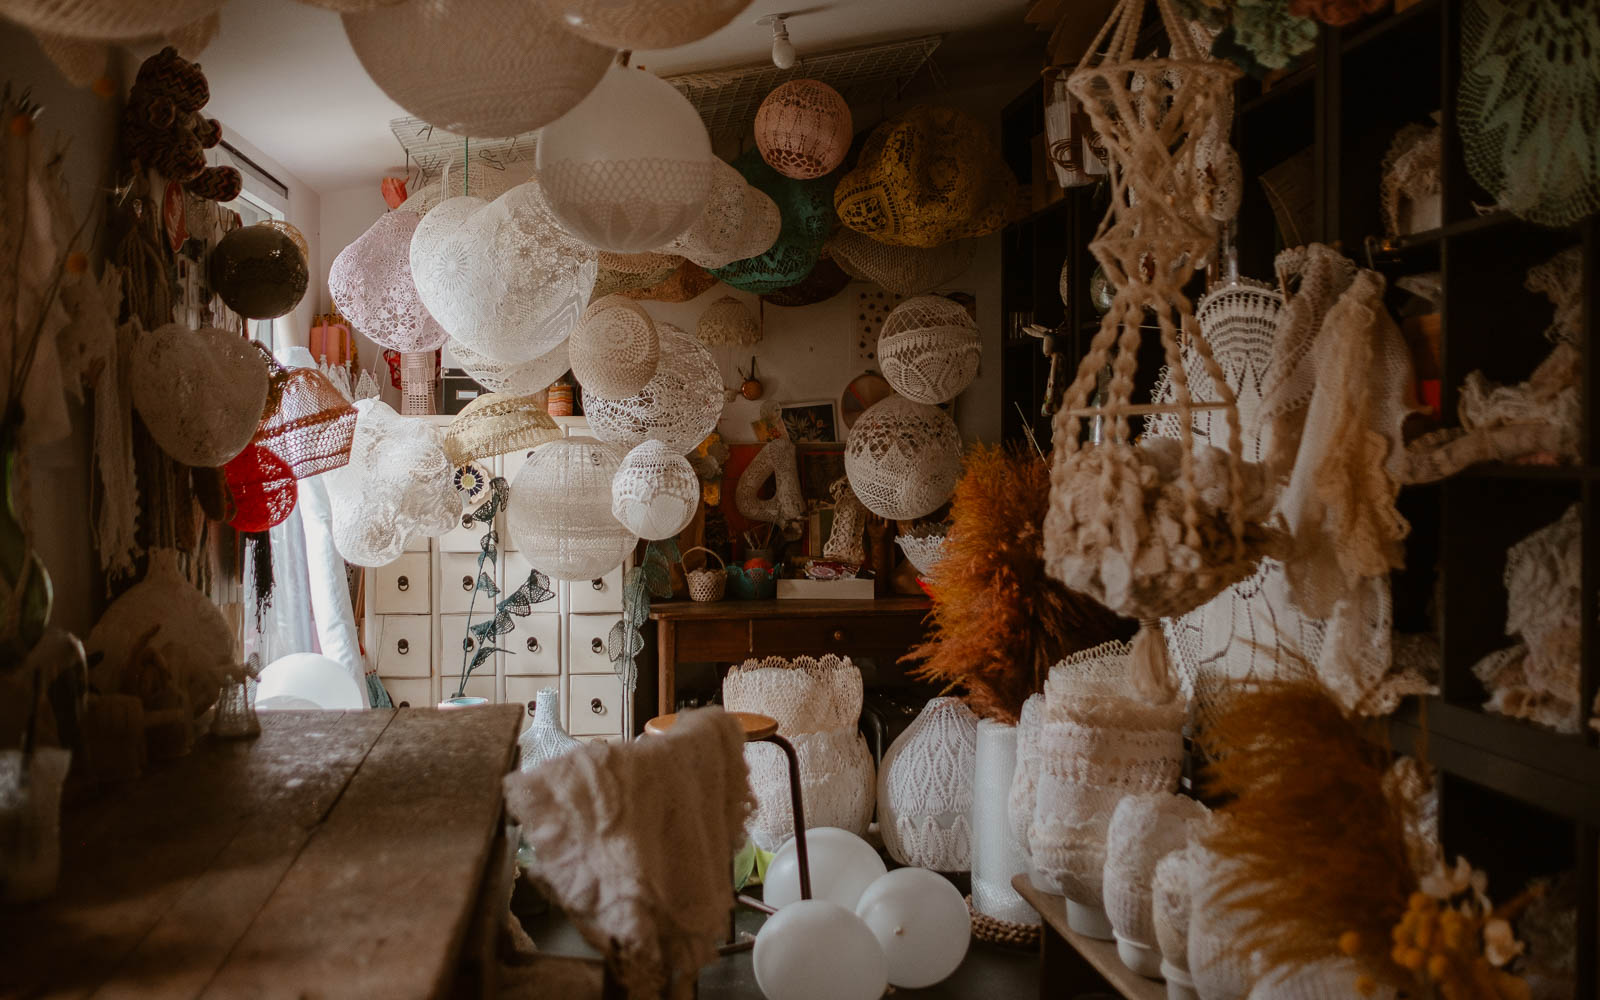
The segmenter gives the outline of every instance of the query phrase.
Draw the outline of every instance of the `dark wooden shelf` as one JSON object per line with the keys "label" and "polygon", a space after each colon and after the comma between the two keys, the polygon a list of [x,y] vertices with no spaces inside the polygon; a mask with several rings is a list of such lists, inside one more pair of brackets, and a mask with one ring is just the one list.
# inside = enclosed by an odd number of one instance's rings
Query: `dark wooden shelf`
{"label": "dark wooden shelf", "polygon": [[[1109,986],[1127,1000],[1165,1000],[1167,994],[1164,986],[1159,982],[1141,977],[1129,969],[1120,959],[1116,945],[1112,942],[1092,939],[1072,930],[1067,924],[1065,897],[1046,893],[1034,887],[1025,873],[1013,877],[1012,885],[1018,894],[1038,912],[1046,927],[1046,933],[1055,935],[1060,942],[1069,947]],[[1049,983],[1053,987],[1062,987],[1064,983]],[[1052,942],[1047,941],[1044,948],[1049,951]]]}
{"label": "dark wooden shelf", "polygon": [[1438,12],[1439,0],[1424,0],[1405,10],[1382,17],[1369,25],[1341,38],[1340,48],[1341,54],[1350,54],[1394,32],[1405,29],[1421,18]]}
{"label": "dark wooden shelf", "polygon": [[1292,72],[1275,82],[1272,87],[1238,105],[1237,114],[1249,114],[1264,108],[1278,104],[1314,83],[1317,73],[1317,65],[1312,62]]}
{"label": "dark wooden shelf", "polygon": [[1068,199],[1063,198],[1039,209],[1034,210],[1007,224],[1006,229],[1033,224],[1050,219],[1053,216],[1064,215],[1069,203]]}

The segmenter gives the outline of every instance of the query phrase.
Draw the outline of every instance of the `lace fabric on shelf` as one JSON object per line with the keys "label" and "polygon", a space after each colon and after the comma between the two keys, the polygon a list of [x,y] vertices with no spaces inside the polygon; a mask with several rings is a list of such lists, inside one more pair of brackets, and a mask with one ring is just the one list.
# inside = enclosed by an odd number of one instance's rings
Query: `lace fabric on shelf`
{"label": "lace fabric on shelf", "polygon": [[879,827],[889,854],[899,863],[944,872],[970,870],[971,858],[971,823],[976,746],[977,718],[958,698],[944,697],[932,699],[884,754],[879,771],[877,797]]}
{"label": "lace fabric on shelf", "polygon": [[1192,824],[1207,814],[1206,807],[1194,799],[1168,792],[1125,796],[1114,810],[1107,833],[1103,886],[1106,914],[1118,938],[1149,947],[1158,947],[1154,922],[1153,883],[1157,864],[1167,855],[1186,848]]}
{"label": "lace fabric on shelf", "polygon": [[658,368],[639,393],[616,400],[589,393],[583,401],[591,430],[599,439],[631,449],[649,438],[661,441],[677,454],[685,454],[699,445],[715,428],[723,407],[723,390],[720,372],[709,351],[693,337],[670,323],[655,324],[660,345]]}
{"label": "lace fabric on shelf", "polygon": [[897,520],[913,520],[931,513],[949,500],[961,472],[961,440],[954,421],[940,408],[892,395],[865,410],[849,430],[845,452],[845,469],[852,490],[867,509],[882,517]]}
{"label": "lace fabric on shelf", "polygon": [[[1380,205],[1386,233],[1390,237],[1435,228],[1442,223],[1438,202],[1441,194],[1442,127],[1408,123],[1399,130],[1383,160],[1380,188]],[[1402,217],[1403,202],[1410,208]]]}

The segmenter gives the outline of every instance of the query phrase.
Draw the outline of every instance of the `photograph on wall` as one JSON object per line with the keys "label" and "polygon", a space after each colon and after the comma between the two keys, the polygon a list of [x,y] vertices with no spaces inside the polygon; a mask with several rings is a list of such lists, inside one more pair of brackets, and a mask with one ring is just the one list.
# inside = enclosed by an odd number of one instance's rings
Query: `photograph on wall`
{"label": "photograph on wall", "polygon": [[797,444],[812,443],[832,443],[838,441],[838,421],[834,402],[829,399],[781,404],[780,410],[781,419],[791,441]]}

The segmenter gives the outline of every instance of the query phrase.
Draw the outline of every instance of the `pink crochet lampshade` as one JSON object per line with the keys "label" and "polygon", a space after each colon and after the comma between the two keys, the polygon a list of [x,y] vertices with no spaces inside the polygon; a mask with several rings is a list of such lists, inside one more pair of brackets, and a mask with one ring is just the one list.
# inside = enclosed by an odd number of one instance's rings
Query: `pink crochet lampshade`
{"label": "pink crochet lampshade", "polygon": [[776,88],[764,99],[757,112],[754,129],[756,142],[764,160],[783,175],[798,179],[810,179],[829,173],[841,164],[850,146],[853,124],[848,105],[835,89],[817,80],[804,79],[790,81]]}
{"label": "pink crochet lampshade", "polygon": [[449,336],[422,303],[413,279],[410,258],[411,239],[422,217],[410,211],[388,211],[334,259],[329,275],[329,292],[340,313],[378,346],[406,353],[433,351],[443,345]]}

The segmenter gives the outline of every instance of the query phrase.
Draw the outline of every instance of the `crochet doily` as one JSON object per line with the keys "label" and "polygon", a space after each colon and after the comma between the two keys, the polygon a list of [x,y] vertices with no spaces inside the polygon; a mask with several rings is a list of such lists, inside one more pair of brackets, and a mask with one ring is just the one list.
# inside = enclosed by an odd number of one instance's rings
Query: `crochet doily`
{"label": "crochet doily", "polygon": [[[837,827],[859,835],[865,834],[872,818],[874,803],[874,768],[865,740],[852,724],[840,728],[788,735],[797,752],[807,828]],[[775,851],[794,834],[792,805],[787,758],[779,747],[761,742],[746,744],[745,757],[750,769],[750,784],[759,805],[749,824],[750,836],[764,850]]]}
{"label": "crochet doily", "polygon": [[368,399],[354,404],[358,413],[348,463],[326,475],[334,544],[345,561],[362,566],[382,566],[396,559],[414,538],[439,536],[456,526],[462,510],[461,499],[454,486],[452,474],[455,465],[446,454],[441,430],[426,421],[402,417],[380,400]]}
{"label": "crochet doily", "polygon": [[853,132],[851,112],[844,99],[831,87],[817,80],[801,79],[784,83],[769,92],[758,108],[754,124],[754,138],[764,160],[781,174],[798,179],[822,177],[840,165],[849,149]]}
{"label": "crochet doily", "polygon": [[1554,320],[1545,332],[1547,338],[1556,342],[1577,345],[1582,335],[1582,317],[1583,259],[1581,246],[1574,246],[1529,269],[1524,284],[1528,290],[1543,293],[1554,306]]}
{"label": "crochet doily", "polygon": [[967,239],[954,240],[932,248],[894,245],[879,242],[848,227],[841,227],[829,240],[828,249],[841,268],[854,278],[870,281],[889,291],[906,296],[922,295],[951,281],[963,274],[971,264],[976,252],[976,241]]}
{"label": "crochet doily", "polygon": [[568,355],[573,373],[586,392],[608,398],[624,398],[641,392],[655,374],[660,360],[659,336],[652,318],[631,299],[618,295],[611,295],[590,303],[568,338]]}
{"label": "crochet doily", "polygon": [[240,453],[257,432],[268,396],[269,376],[261,352],[241,336],[208,326],[194,331],[174,322],[140,334],[132,343],[129,379],[133,404],[151,436],[170,457],[187,466],[220,467]]}
{"label": "crochet doily", "polygon": [[423,305],[412,276],[410,257],[411,240],[422,218],[413,212],[396,210],[385,213],[365,232],[336,256],[328,276],[329,293],[336,307],[349,323],[379,346],[402,352],[430,352],[442,346],[449,336]]}
{"label": "crochet doily", "polygon": [[778,657],[748,660],[731,668],[723,680],[722,701],[727,710],[749,712],[765,715],[777,721],[780,733],[791,737],[798,734],[853,727],[859,719],[863,695],[861,673],[848,658],[827,654],[819,658],[803,656],[791,660]]}
{"label": "crochet doily", "polygon": [[772,248],[780,235],[781,221],[779,206],[770,196],[745,182],[744,176],[730,164],[717,159],[712,165],[713,177],[705,207],[698,219],[684,232],[660,248],[663,252],[680,255],[703,268],[719,268],[738,260],[759,256]]}
{"label": "crochet doily", "polygon": [[907,559],[921,576],[931,579],[934,575],[934,569],[942,556],[947,536],[942,526],[924,529],[918,529],[910,533],[897,536],[896,541]]}
{"label": "crochet doily", "polygon": [[[1418,225],[1417,206],[1426,199],[1438,200],[1442,191],[1442,127],[1409,123],[1398,131],[1383,160],[1380,193],[1382,212],[1386,234],[1391,237],[1431,227]],[[1404,220],[1400,212],[1402,199],[1410,203],[1411,211]],[[1430,220],[1435,227],[1438,220]]]}
{"label": "crochet doily", "polygon": [[977,375],[981,353],[977,324],[961,304],[939,295],[920,295],[900,303],[886,317],[879,334],[878,354],[883,376],[900,395],[919,403],[940,404],[952,399],[968,386]]}
{"label": "crochet doily", "polygon": [[616,399],[587,394],[584,403],[590,427],[597,438],[631,449],[646,440],[659,440],[679,455],[694,449],[714,430],[723,408],[723,390],[720,372],[709,351],[694,338],[676,326],[663,322],[655,325],[660,344],[660,359],[655,373],[638,394]]}
{"label": "crochet doily", "polygon": [[613,516],[611,484],[624,456],[623,449],[586,437],[572,437],[550,442],[534,451],[512,483],[507,525],[523,556],[534,567],[556,579],[575,582],[597,579],[623,562],[632,551],[638,539]]}
{"label": "crochet doily", "polygon": [[910,520],[930,514],[950,498],[960,474],[962,444],[954,421],[940,408],[892,395],[864,411],[849,430],[845,453],[845,470],[852,490],[869,511],[892,520]]}
{"label": "crochet doily", "polygon": [[1104,908],[1117,937],[1149,947],[1157,947],[1153,909],[1153,883],[1157,863],[1168,854],[1186,847],[1192,822],[1203,817],[1208,810],[1193,798],[1166,793],[1125,796],[1117,806],[1108,827],[1103,882]]}
{"label": "crochet doily", "polygon": [[674,537],[692,521],[701,500],[701,483],[687,459],[673,452],[660,441],[648,440],[635,447],[625,456],[612,481],[612,511],[617,520],[641,538],[655,540]]}
{"label": "crochet doily", "polygon": [[977,718],[958,698],[944,697],[932,699],[884,754],[879,770],[877,795],[879,827],[889,854],[902,864],[945,872],[969,870],[971,861],[971,816],[975,770]]}
{"label": "crochet doily", "polygon": [[750,185],[767,194],[777,205],[780,217],[780,230],[775,242],[761,254],[736,260],[711,270],[714,276],[733,287],[760,294],[786,288],[803,280],[814,268],[834,222],[832,210],[833,180],[827,176],[809,180],[798,180],[783,176],[763,161],[759,150],[752,148],[735,160],[733,165]]}

